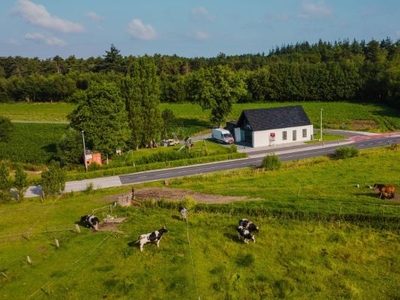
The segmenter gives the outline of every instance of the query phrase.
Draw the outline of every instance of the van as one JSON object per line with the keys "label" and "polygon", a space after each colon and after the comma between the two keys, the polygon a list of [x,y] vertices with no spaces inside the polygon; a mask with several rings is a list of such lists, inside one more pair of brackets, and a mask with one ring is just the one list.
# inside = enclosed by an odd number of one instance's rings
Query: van
{"label": "van", "polygon": [[234,139],[232,135],[228,130],[219,128],[216,128],[212,130],[212,139],[213,139],[218,142],[226,144],[232,144],[234,143]]}

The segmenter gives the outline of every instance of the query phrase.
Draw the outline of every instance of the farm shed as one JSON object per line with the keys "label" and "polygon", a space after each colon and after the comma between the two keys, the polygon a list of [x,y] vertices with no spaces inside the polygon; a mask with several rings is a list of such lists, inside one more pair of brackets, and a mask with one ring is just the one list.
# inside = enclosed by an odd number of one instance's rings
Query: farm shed
{"label": "farm shed", "polygon": [[100,152],[93,152],[89,150],[86,150],[85,158],[86,162],[87,167],[88,166],[94,163],[100,165],[101,167],[102,163],[102,159],[101,154]]}
{"label": "farm shed", "polygon": [[302,106],[289,106],[285,107],[267,108],[259,109],[243,110],[239,118],[236,123],[233,122],[227,123],[227,129],[233,129],[234,138],[236,142],[245,144],[254,148],[259,147],[287,144],[297,142],[305,142],[313,139],[313,126],[310,121]]}

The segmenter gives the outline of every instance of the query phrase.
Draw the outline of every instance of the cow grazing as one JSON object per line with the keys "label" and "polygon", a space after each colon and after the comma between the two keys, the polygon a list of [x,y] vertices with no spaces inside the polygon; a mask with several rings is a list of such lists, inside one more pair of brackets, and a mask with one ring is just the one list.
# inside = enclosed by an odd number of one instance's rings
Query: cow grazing
{"label": "cow grazing", "polygon": [[167,233],[168,231],[164,225],[163,228],[160,229],[156,231],[154,231],[150,233],[140,235],[135,243],[139,243],[140,250],[142,253],[143,249],[143,246],[149,243],[156,243],[158,247],[164,233]]}
{"label": "cow grazing", "polygon": [[241,219],[239,222],[239,226],[241,226],[245,229],[246,229],[250,232],[257,232],[259,231],[259,227],[255,225],[252,221],[250,221],[247,219]]}
{"label": "cow grazing", "polygon": [[380,193],[380,199],[393,199],[395,196],[395,186],[391,185],[378,184],[374,184],[373,188],[374,190],[378,190]]}
{"label": "cow grazing", "polygon": [[80,220],[81,224],[82,224],[87,227],[93,229],[94,231],[98,231],[99,222],[99,218],[96,216],[92,214],[87,214],[89,215],[82,216]]}
{"label": "cow grazing", "polygon": [[239,240],[243,239],[244,243],[248,243],[251,239],[255,244],[255,239],[254,235],[252,235],[248,229],[246,229],[242,226],[238,226],[237,228],[238,236]]}

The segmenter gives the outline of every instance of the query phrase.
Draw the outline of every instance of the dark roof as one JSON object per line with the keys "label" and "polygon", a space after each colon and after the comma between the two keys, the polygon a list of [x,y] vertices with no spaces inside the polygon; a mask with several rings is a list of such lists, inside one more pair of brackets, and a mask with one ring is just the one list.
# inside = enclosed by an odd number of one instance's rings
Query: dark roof
{"label": "dark roof", "polygon": [[259,131],[292,127],[311,125],[311,123],[302,106],[291,106],[271,108],[255,109],[247,110],[243,110],[238,121],[237,126],[242,127],[244,123],[249,125],[253,131]]}

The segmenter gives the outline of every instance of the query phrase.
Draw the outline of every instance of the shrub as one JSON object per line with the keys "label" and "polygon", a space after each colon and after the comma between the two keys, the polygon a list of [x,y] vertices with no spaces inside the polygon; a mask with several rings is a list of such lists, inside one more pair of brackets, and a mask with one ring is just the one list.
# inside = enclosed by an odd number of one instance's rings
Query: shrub
{"label": "shrub", "polygon": [[281,162],[279,157],[277,155],[273,154],[272,155],[268,155],[262,160],[261,167],[265,169],[266,170],[279,170],[281,166]]}
{"label": "shrub", "polygon": [[352,157],[356,157],[359,155],[359,151],[356,147],[350,146],[352,147],[343,146],[342,147],[338,147],[334,152],[333,154],[333,158],[338,159],[343,159]]}

